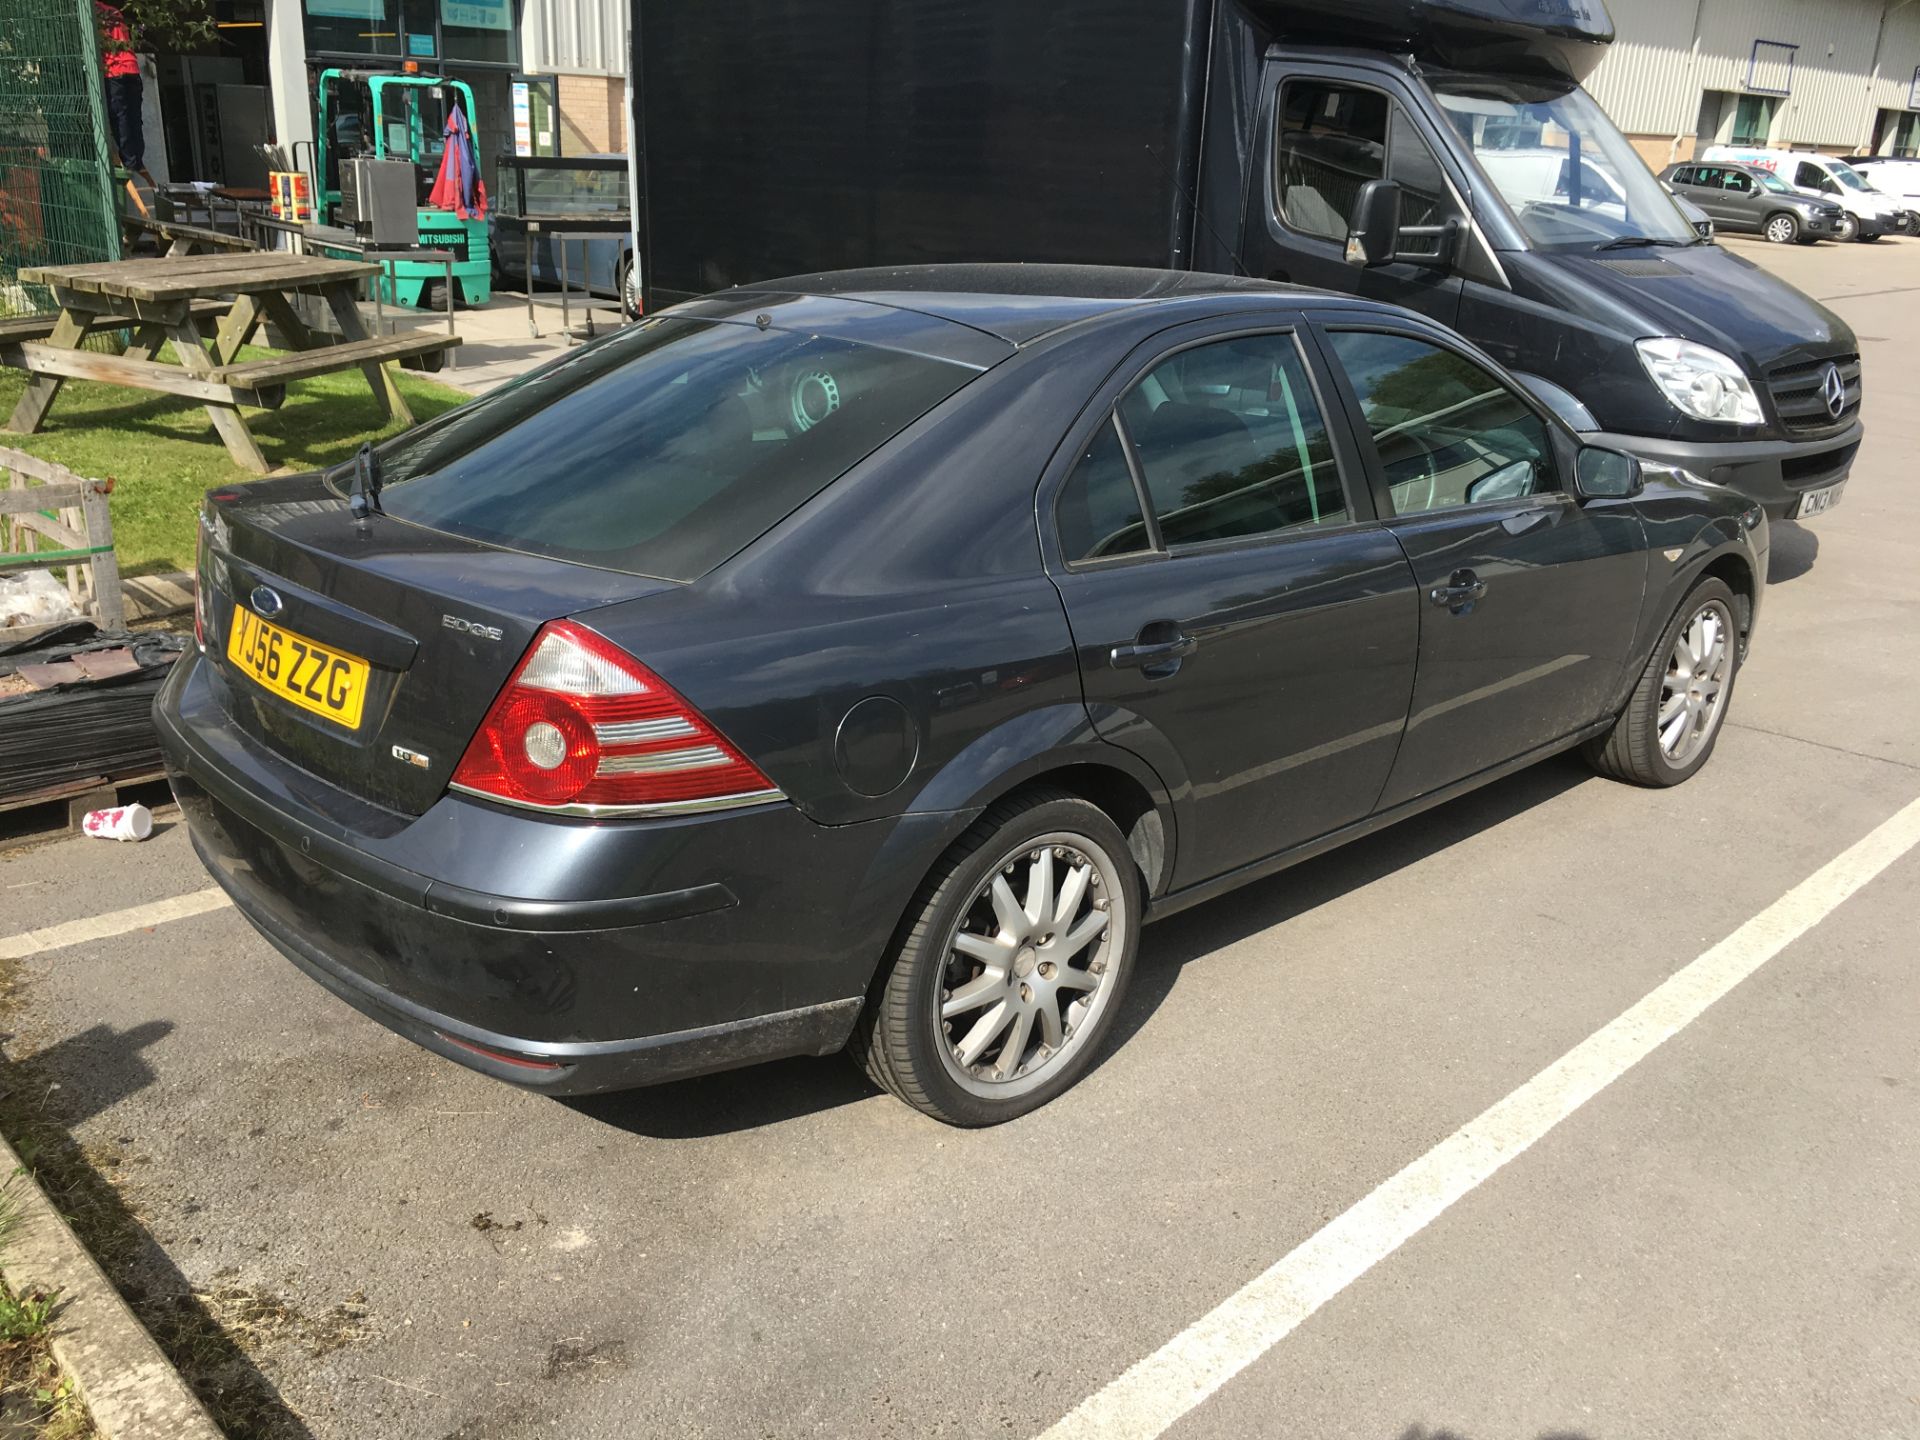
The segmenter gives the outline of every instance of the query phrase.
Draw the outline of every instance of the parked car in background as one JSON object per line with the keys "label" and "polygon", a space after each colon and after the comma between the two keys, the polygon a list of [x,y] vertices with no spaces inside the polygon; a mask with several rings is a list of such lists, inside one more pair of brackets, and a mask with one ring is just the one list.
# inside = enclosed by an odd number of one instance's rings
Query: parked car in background
{"label": "parked car in background", "polygon": [[1822,198],[1839,205],[1843,212],[1838,240],[1876,241],[1884,235],[1910,230],[1915,220],[1907,203],[1876,190],[1844,161],[1813,152],[1719,145],[1708,148],[1698,159],[1703,162],[1733,162],[1749,169],[1770,171],[1801,193]]}
{"label": "parked car in background", "polygon": [[[621,300],[627,319],[640,314],[640,278],[634,267],[628,222],[627,163],[624,154],[598,153],[563,157],[501,157],[498,193],[491,217],[491,249],[496,280],[512,288],[564,285],[583,294]],[[542,228],[529,229],[529,220]]]}
{"label": "parked car in background", "polygon": [[1731,231],[1758,233],[1774,243],[1812,243],[1820,239],[1839,239],[1845,212],[1837,202],[1799,193],[1769,170],[1728,163],[1714,164],[1691,162],[1668,167],[1660,176],[1678,197],[1688,200],[1710,215],[1717,226]]}
{"label": "parked car in background", "polygon": [[1850,156],[1846,163],[1877,191],[1895,198],[1907,208],[1910,219],[1906,234],[1920,233],[1920,158],[1900,156]]}
{"label": "parked car in background", "polygon": [[196,850],[244,915],[289,958],[346,1001],[448,1059],[552,1094],[611,1089],[845,1046],[890,1093],[951,1124],[994,1124],[1041,1105],[1085,1075],[1116,1025],[1143,925],[1574,746],[1616,779],[1672,786],[1712,754],[1765,587],[1768,521],[1752,500],[1582,441],[1523,385],[1453,332],[1397,307],[1253,280],[1086,267],[940,266],[815,276],[728,291],[649,318],[377,447],[371,464],[214,490],[203,512],[196,653],[175,667],[155,715]]}

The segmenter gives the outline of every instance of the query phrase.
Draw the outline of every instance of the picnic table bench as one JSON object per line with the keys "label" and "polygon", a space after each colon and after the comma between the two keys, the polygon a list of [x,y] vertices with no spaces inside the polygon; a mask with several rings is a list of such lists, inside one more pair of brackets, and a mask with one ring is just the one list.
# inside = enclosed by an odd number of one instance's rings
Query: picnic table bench
{"label": "picnic table bench", "polygon": [[[48,286],[62,308],[57,316],[23,317],[11,332],[0,325],[0,363],[27,371],[32,376],[6,428],[21,434],[38,431],[66,378],[95,380],[200,400],[236,463],[263,475],[269,468],[238,407],[277,408],[291,381],[352,368],[361,369],[384,418],[414,419],[384,363],[443,352],[459,344],[458,337],[415,334],[379,338],[368,333],[357,306],[358,286],[379,269],[372,263],[258,251],[162,257],[90,264],[24,268],[20,280]],[[308,328],[292,303],[303,292],[321,297],[345,339],[341,344]],[[257,360],[239,360],[238,352],[269,319],[294,351]],[[118,356],[82,348],[88,334],[107,329],[132,329],[134,341]],[[172,365],[154,358],[170,339],[176,360]],[[211,340],[204,343],[199,327],[218,316]]]}
{"label": "picnic table bench", "polygon": [[148,234],[168,243],[167,255],[177,256],[208,252],[253,252],[261,248],[249,240],[238,235],[203,226],[165,219],[149,219],[130,217],[124,223],[127,232]]}

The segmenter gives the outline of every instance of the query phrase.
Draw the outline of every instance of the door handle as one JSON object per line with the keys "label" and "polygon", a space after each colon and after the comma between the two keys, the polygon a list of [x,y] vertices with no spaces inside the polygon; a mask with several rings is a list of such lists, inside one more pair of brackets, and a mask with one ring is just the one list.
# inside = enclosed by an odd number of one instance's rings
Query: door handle
{"label": "door handle", "polygon": [[[1112,647],[1109,662],[1116,668],[1138,668],[1151,677],[1170,675],[1179,669],[1179,663],[1199,647],[1196,639],[1166,622],[1158,622],[1143,628],[1136,643]],[[1147,638],[1170,628],[1174,633],[1163,639]]]}
{"label": "door handle", "polygon": [[1429,601],[1457,615],[1470,613],[1475,604],[1484,597],[1487,591],[1487,585],[1470,569],[1455,571],[1447,584],[1436,586],[1430,591]]}

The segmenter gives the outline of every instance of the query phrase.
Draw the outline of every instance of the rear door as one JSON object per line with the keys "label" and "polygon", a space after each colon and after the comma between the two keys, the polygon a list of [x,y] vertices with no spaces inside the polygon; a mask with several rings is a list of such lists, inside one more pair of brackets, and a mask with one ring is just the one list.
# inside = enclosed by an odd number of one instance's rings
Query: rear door
{"label": "rear door", "polygon": [[1380,802],[1383,808],[1420,796],[1570,734],[1604,716],[1625,673],[1646,581],[1647,560],[1639,515],[1629,502],[1578,502],[1562,479],[1572,451],[1531,400],[1447,338],[1391,325],[1328,325],[1321,334],[1366,456],[1376,505],[1413,569],[1420,595],[1418,675],[1405,737]]}
{"label": "rear door", "polygon": [[1419,615],[1411,573],[1395,539],[1376,522],[1357,453],[1299,336],[1285,327],[1242,331],[1225,322],[1172,331],[1141,349],[1117,374],[1058,455],[1041,492],[1043,547],[1073,630],[1088,708],[1101,734],[1158,768],[1180,806],[1174,884],[1202,881],[1368,815],[1394,758],[1411,691]]}

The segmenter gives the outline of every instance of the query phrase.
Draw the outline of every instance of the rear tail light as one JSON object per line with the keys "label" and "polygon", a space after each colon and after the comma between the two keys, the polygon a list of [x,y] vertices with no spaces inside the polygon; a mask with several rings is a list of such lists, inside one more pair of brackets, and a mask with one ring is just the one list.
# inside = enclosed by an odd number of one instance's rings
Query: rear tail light
{"label": "rear tail light", "polygon": [[545,625],[493,704],[451,777],[454,789],[518,805],[576,814],[678,813],[762,803],[784,798],[771,781],[659,677],[596,633],[568,620]]}

